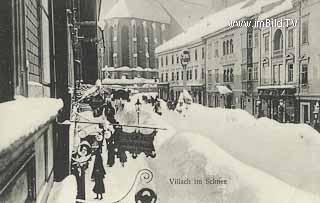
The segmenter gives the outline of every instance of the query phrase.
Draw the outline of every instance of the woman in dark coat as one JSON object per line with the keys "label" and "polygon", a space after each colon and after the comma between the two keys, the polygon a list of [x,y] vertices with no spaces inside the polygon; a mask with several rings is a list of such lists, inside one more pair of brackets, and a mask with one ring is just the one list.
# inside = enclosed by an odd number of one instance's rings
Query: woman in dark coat
{"label": "woman in dark coat", "polygon": [[97,153],[96,156],[93,171],[93,175],[95,183],[93,190],[93,192],[97,195],[95,199],[99,199],[99,193],[100,195],[100,200],[104,198],[103,197],[102,194],[105,193],[105,188],[103,180],[105,176],[106,173],[104,168],[103,166],[103,162],[102,157],[100,153]]}

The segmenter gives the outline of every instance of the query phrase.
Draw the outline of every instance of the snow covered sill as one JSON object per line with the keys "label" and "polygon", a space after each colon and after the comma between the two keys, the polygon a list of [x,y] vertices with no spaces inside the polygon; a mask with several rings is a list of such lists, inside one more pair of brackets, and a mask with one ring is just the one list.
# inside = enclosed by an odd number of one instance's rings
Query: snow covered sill
{"label": "snow covered sill", "polygon": [[0,133],[1,131],[0,153],[18,141],[22,138],[26,138],[40,130],[43,126],[53,121],[57,115],[59,110],[63,107],[63,102],[61,99],[45,98],[20,98],[20,99],[13,101],[2,103],[0,105]]}

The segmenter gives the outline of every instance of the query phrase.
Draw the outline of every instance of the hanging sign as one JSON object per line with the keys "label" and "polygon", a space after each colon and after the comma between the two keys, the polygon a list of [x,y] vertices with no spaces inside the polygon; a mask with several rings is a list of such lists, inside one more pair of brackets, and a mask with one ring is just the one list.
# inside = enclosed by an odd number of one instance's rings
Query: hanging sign
{"label": "hanging sign", "polygon": [[150,156],[150,157],[154,158],[156,155],[154,145],[153,143],[155,135],[158,133],[155,129],[152,133],[148,134],[144,134],[139,131],[135,131],[131,133],[120,131],[116,131],[118,134],[119,132],[118,137],[117,144],[122,150],[127,151],[135,157],[142,152],[148,157]]}

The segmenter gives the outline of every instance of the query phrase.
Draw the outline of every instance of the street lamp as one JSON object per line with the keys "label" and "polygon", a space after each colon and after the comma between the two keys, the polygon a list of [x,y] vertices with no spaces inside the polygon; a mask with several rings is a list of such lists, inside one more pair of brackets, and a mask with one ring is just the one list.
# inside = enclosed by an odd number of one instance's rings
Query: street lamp
{"label": "street lamp", "polygon": [[187,80],[187,76],[186,71],[187,66],[190,61],[190,54],[189,50],[184,50],[182,52],[181,51],[180,62],[183,68],[183,87],[186,91],[187,89],[186,84]]}
{"label": "street lamp", "polygon": [[139,126],[139,122],[140,110],[141,103],[139,99],[138,98],[135,104],[136,111],[138,116],[138,124]]}

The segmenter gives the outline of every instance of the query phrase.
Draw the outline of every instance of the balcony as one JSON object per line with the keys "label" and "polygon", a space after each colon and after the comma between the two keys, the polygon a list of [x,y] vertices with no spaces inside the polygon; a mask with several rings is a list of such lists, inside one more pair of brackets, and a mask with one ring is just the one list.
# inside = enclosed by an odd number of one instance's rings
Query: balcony
{"label": "balcony", "polygon": [[275,58],[279,58],[283,57],[283,49],[278,49],[280,50],[274,50],[273,53],[273,57]]}

